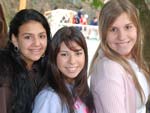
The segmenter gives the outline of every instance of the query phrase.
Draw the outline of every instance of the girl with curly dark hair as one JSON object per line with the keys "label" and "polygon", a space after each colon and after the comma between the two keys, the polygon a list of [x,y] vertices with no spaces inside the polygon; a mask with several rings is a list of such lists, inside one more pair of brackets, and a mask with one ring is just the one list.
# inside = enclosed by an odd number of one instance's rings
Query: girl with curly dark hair
{"label": "girl with curly dark hair", "polygon": [[48,47],[51,35],[49,25],[46,19],[42,14],[35,10],[31,9],[26,9],[19,11],[10,22],[9,31],[9,39],[7,47],[4,49],[0,50],[0,113],[31,113],[33,101],[35,96],[38,92],[46,80],[46,78],[44,75],[47,56]]}

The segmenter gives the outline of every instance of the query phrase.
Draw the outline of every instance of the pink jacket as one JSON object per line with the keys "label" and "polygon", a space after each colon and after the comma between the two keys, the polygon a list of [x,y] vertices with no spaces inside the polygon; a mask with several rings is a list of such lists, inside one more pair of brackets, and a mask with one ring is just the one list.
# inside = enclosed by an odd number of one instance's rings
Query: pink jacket
{"label": "pink jacket", "polygon": [[91,74],[91,76],[90,87],[93,95],[97,113],[136,113],[136,89],[134,85],[133,81],[130,75],[125,71],[121,65],[105,57],[104,57],[100,59],[99,58],[95,65],[94,70]]}

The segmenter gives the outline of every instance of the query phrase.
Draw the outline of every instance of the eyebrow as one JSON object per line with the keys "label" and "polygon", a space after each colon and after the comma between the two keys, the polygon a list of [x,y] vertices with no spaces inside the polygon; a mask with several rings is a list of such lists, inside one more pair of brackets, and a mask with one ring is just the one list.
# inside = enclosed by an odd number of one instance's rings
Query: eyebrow
{"label": "eyebrow", "polygon": [[[23,36],[24,35],[33,35],[33,33],[22,33],[21,35]],[[37,33],[40,34],[46,34],[46,32],[39,32],[41,33]]]}
{"label": "eyebrow", "polygon": [[46,32],[44,31],[42,32],[38,33],[40,34],[46,34]]}
{"label": "eyebrow", "polygon": [[22,35],[32,35],[32,33],[22,33]]}
{"label": "eyebrow", "polygon": [[133,22],[128,22],[130,23],[126,23],[129,24],[133,24]]}
{"label": "eyebrow", "polygon": [[[74,50],[69,49],[72,51],[79,52],[79,51],[83,51],[82,47],[81,49],[72,49]],[[66,50],[61,50],[58,52],[69,52]]]}

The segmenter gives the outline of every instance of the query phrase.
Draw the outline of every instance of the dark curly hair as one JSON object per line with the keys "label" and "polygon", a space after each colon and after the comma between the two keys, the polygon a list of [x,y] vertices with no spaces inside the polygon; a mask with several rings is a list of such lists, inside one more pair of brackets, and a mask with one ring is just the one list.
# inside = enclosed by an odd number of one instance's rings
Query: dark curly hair
{"label": "dark curly hair", "polygon": [[51,37],[50,28],[48,23],[46,19],[42,14],[37,11],[33,9],[25,9],[18,12],[11,21],[9,27],[9,39],[8,44],[6,49],[7,49],[12,60],[11,59],[12,67],[14,68],[12,68],[9,76],[13,76],[12,79],[11,83],[12,97],[12,101],[11,108],[10,108],[12,113],[31,113],[32,111],[32,106],[34,98],[37,92],[37,91],[35,92],[32,88],[32,83],[29,79],[29,75],[25,62],[21,59],[20,54],[16,51],[15,46],[11,43],[12,37],[13,34],[17,39],[19,32],[19,28],[24,24],[32,20],[41,23],[45,30],[46,30],[47,38],[47,48],[45,54],[46,55],[39,60],[35,62],[34,62],[33,66],[37,66],[39,71],[39,75],[41,76],[42,80],[38,80],[40,83],[37,84],[39,85],[37,90],[40,90],[40,87],[45,84],[46,80],[46,77],[44,77],[45,67],[47,59],[48,51],[48,47]]}

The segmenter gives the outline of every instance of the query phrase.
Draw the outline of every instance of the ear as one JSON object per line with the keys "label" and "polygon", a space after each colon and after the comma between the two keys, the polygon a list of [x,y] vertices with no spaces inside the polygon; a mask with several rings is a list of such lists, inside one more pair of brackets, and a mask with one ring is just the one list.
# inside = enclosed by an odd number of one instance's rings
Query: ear
{"label": "ear", "polygon": [[15,35],[13,33],[12,38],[12,42],[14,46],[18,48],[18,41]]}

